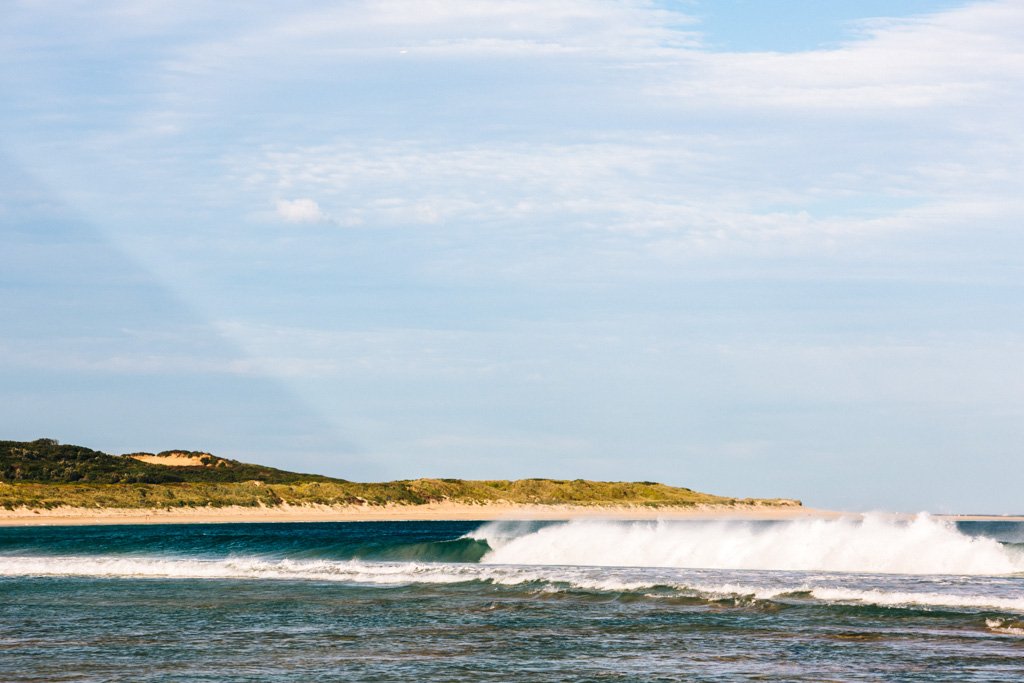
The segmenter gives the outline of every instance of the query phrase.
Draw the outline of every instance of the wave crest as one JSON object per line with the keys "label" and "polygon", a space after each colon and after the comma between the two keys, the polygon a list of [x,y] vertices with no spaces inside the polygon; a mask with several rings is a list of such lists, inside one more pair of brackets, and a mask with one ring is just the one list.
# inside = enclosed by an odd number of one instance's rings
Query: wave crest
{"label": "wave crest", "polygon": [[722,521],[718,522],[671,521],[641,522],[578,520],[537,528],[519,528],[508,522],[486,524],[469,536],[487,542],[491,549],[480,561],[489,564],[614,566],[917,574],[1006,575],[1024,571],[1024,557],[991,538],[965,536],[953,523],[923,513],[906,522],[881,514],[866,514],[862,519],[798,520],[779,522]]}

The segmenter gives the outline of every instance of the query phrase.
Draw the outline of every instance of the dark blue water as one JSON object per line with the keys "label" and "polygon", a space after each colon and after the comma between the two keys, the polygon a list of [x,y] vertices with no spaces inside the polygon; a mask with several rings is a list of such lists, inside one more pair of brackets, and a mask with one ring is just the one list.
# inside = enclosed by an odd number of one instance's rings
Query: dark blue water
{"label": "dark blue water", "polygon": [[1024,678],[1024,585],[1020,525],[1009,523],[951,525],[928,519],[907,523],[651,523],[605,522],[554,524],[412,523],[258,524],[0,528],[0,681],[747,681],[1006,681]]}

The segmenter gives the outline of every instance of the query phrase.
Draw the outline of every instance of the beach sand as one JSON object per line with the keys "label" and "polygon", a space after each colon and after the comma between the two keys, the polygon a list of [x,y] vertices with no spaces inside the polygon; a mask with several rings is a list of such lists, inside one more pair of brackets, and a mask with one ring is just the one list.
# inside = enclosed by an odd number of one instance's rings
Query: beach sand
{"label": "beach sand", "polygon": [[726,519],[779,520],[805,518],[838,518],[846,513],[797,507],[737,506],[664,507],[628,506],[600,506],[436,503],[424,505],[366,506],[283,506],[270,508],[246,507],[147,509],[100,509],[72,508],[0,510],[0,526],[130,524],[276,522],[418,521],[487,520],[513,519],[520,520],[563,520],[583,518],[624,519]]}
{"label": "beach sand", "polygon": [[[435,521],[545,520],[596,519],[644,520],[651,519],[722,520],[777,520],[859,518],[863,513],[790,506],[708,506],[686,507],[600,506],[436,503],[425,505],[365,506],[327,506],[323,505],[266,507],[177,508],[165,509],[72,508],[0,510],[0,526],[68,526],[72,525],[279,522]],[[934,515],[943,519],[981,521],[1024,521],[1024,517],[983,515]],[[887,513],[909,519],[914,513]]]}

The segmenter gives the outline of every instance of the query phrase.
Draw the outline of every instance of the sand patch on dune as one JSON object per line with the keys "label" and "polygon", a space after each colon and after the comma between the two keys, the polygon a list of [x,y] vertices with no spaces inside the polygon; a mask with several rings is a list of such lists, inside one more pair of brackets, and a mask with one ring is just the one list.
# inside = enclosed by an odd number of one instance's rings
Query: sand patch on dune
{"label": "sand patch on dune", "polygon": [[211,466],[205,460],[211,457],[207,455],[180,453],[171,453],[166,455],[146,454],[129,454],[127,457],[151,464],[167,466],[188,467],[202,467]]}

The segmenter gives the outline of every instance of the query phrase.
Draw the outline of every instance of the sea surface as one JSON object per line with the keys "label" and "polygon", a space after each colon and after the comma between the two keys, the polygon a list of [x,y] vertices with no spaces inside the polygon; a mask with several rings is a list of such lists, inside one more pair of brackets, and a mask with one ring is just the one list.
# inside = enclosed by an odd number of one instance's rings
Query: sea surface
{"label": "sea surface", "polygon": [[879,515],[860,520],[733,521],[393,522],[0,528],[0,681],[700,681],[1024,681],[1024,525],[1014,522],[946,522],[923,515],[901,522]]}

